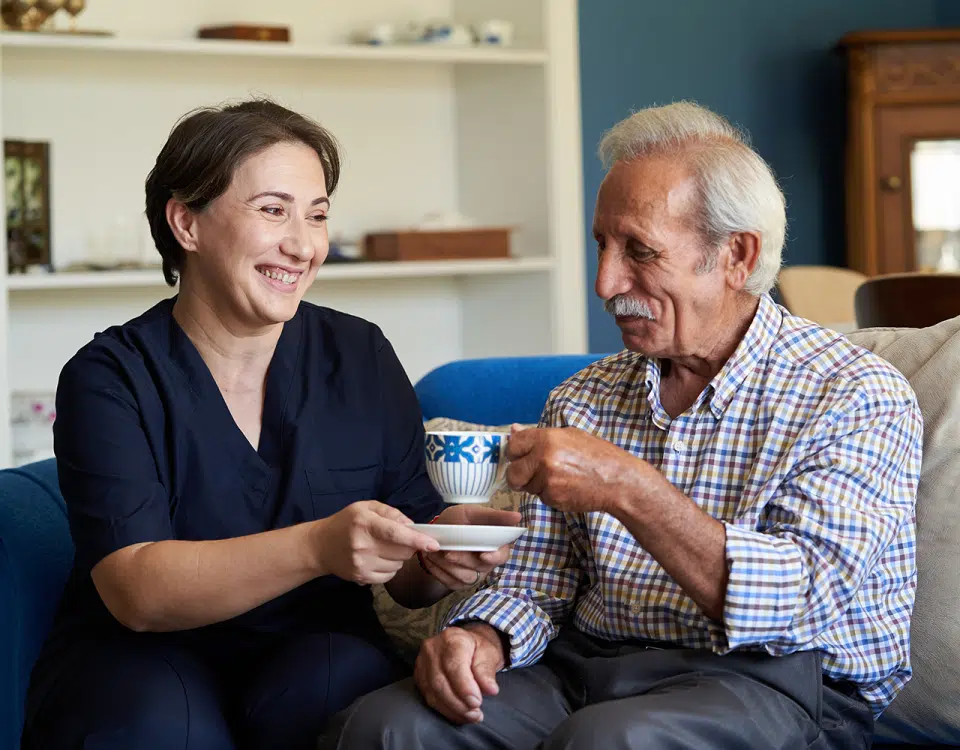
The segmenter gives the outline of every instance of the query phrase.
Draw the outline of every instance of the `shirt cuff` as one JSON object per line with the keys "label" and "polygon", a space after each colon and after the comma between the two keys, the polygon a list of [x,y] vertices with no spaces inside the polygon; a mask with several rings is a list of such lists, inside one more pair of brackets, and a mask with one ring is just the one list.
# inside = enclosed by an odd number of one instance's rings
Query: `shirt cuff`
{"label": "shirt cuff", "polygon": [[762,646],[782,636],[789,628],[800,608],[806,579],[801,551],[790,541],[773,535],[749,530],[726,523],[725,555],[728,573],[723,623],[711,623],[710,632],[713,649],[720,653],[747,646]]}
{"label": "shirt cuff", "polygon": [[470,622],[484,622],[508,637],[510,646],[506,669],[529,666],[537,662],[545,651],[547,645],[556,635],[558,630],[549,616],[539,607],[527,598],[521,595],[488,589],[480,591],[453,608],[447,615],[441,629]]}

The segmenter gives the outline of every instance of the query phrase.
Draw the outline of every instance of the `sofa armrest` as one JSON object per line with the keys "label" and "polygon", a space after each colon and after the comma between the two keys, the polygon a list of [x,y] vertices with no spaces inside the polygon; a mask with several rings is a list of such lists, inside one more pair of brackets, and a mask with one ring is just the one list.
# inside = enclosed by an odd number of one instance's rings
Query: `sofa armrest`
{"label": "sofa armrest", "polygon": [[20,468],[0,471],[0,643],[4,644],[0,652],[0,747],[19,748],[23,719],[23,702],[33,665],[45,640],[73,562],[73,548],[64,505],[58,487],[55,462],[51,459]]}

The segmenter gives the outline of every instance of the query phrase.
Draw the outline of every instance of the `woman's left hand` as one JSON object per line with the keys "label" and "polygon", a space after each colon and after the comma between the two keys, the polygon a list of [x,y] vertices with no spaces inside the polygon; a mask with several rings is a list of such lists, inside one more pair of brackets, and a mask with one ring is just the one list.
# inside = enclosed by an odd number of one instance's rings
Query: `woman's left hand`
{"label": "woman's left hand", "polygon": [[[513,544],[507,544],[492,552],[459,552],[443,551],[422,553],[423,564],[434,577],[451,590],[461,590],[474,585],[495,568],[503,564],[509,557]],[[448,507],[436,519],[436,524],[517,526],[521,519],[520,512],[500,510],[485,506],[460,504]]]}

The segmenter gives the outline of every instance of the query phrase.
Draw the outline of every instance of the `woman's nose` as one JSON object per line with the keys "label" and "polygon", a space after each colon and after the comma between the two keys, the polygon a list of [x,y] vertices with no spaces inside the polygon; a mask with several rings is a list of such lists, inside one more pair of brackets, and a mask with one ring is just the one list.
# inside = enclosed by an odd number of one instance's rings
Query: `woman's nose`
{"label": "woman's nose", "polygon": [[312,259],[316,251],[314,239],[304,222],[295,222],[290,228],[290,230],[286,237],[282,240],[280,245],[281,251],[305,262]]}

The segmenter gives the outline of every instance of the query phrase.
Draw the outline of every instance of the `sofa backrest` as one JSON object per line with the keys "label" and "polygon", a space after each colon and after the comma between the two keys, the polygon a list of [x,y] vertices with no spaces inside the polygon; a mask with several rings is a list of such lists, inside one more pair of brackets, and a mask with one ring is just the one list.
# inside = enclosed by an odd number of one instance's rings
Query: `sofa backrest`
{"label": "sofa backrest", "polygon": [[920,329],[868,329],[849,334],[849,339],[886,359],[906,376],[916,392],[924,421],[923,461],[917,501],[918,585],[911,634],[911,660],[915,675],[880,719],[878,739],[960,744],[960,316],[931,327]]}
{"label": "sofa backrest", "polygon": [[436,368],[416,383],[415,388],[425,420],[436,418],[451,418],[468,422],[490,424],[537,423],[550,390],[575,373],[605,355],[599,354],[488,358],[455,361]]}

